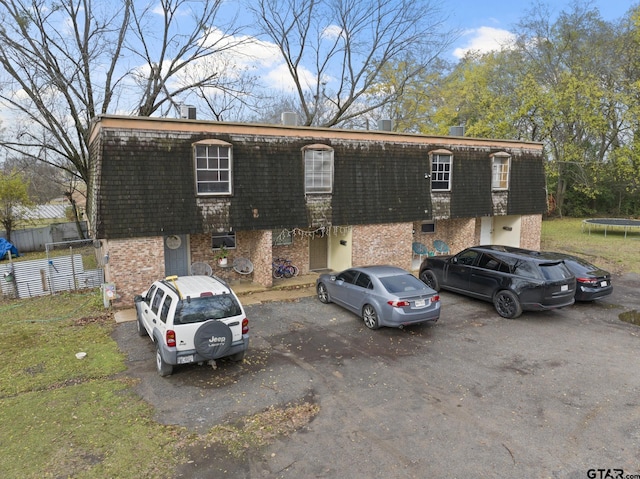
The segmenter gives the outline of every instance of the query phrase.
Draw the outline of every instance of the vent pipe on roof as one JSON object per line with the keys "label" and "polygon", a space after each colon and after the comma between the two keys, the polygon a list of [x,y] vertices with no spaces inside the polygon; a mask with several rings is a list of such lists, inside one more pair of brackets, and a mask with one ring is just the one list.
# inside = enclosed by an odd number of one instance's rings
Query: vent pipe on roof
{"label": "vent pipe on roof", "polygon": [[196,119],[196,107],[191,105],[181,105],[180,108],[180,118],[183,119]]}
{"label": "vent pipe on roof", "polygon": [[383,131],[392,131],[393,123],[392,125],[392,120],[388,119],[380,119],[382,120],[378,120],[378,130]]}
{"label": "vent pipe on roof", "polygon": [[281,115],[281,121],[283,125],[288,126],[298,126],[298,115],[294,112],[283,112]]}
{"label": "vent pipe on roof", "polygon": [[449,132],[449,136],[455,136],[460,137],[464,136],[465,132],[465,130],[464,126],[460,125],[461,126],[454,126],[450,127]]}

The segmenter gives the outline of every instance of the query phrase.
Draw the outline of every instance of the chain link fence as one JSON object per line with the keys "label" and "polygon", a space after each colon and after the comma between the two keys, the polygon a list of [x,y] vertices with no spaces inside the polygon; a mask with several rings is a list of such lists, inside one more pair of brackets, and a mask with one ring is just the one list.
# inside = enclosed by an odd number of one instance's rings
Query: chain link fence
{"label": "chain link fence", "polygon": [[46,243],[45,248],[46,258],[26,261],[12,261],[7,264],[0,265],[0,288],[3,296],[13,298],[25,298],[57,293],[63,291],[91,289],[101,287],[104,281],[103,261],[98,256],[100,249],[95,249],[93,240],[73,240],[53,243]]}

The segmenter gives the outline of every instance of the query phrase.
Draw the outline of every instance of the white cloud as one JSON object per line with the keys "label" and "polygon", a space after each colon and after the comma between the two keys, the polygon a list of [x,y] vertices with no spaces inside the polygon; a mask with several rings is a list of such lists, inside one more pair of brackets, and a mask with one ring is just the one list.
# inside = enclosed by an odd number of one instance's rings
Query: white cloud
{"label": "white cloud", "polygon": [[515,40],[515,34],[507,30],[490,27],[480,27],[480,28],[467,31],[464,36],[467,40],[465,46],[456,48],[453,52],[454,56],[459,59],[463,57],[468,51],[476,51],[482,53],[486,53],[492,51],[496,51],[508,48],[512,45]]}
{"label": "white cloud", "polygon": [[[259,77],[266,88],[290,92],[295,90],[295,85],[277,45],[272,42],[260,40],[254,37],[246,36],[225,36],[220,30],[212,29],[208,40],[210,47],[223,50],[216,55],[218,61],[228,65],[232,65],[239,70],[250,72]],[[311,71],[299,65],[298,72],[302,86],[315,85],[315,76]]]}
{"label": "white cloud", "polygon": [[330,39],[334,39],[337,38],[342,35],[343,31],[342,28],[337,25],[329,25],[329,26],[325,28],[322,32],[322,37]]}

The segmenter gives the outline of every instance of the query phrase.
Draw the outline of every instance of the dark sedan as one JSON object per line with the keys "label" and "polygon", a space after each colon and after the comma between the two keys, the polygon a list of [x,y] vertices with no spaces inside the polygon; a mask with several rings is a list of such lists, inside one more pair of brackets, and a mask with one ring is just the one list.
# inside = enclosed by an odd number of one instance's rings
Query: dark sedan
{"label": "dark sedan", "polygon": [[412,324],[438,320],[440,315],[440,298],[436,291],[426,285],[406,270],[397,267],[381,265],[377,266],[354,267],[339,273],[323,274],[317,278],[316,287],[318,299],[324,303],[334,302],[363,318],[365,325],[371,329],[376,329],[381,326],[402,327]]}
{"label": "dark sedan", "polygon": [[442,288],[483,300],[492,302],[497,312],[502,316],[508,318],[518,318],[524,310],[538,311],[555,309],[573,305],[576,286],[576,280],[561,259],[551,258],[541,252],[500,245],[488,245],[468,248],[455,255],[428,257],[421,264],[419,278],[436,291]]}
{"label": "dark sedan", "polygon": [[576,278],[576,286],[575,301],[592,301],[610,295],[613,291],[613,287],[610,273],[596,266],[581,258],[563,253],[551,252],[546,252],[547,256],[561,259]]}

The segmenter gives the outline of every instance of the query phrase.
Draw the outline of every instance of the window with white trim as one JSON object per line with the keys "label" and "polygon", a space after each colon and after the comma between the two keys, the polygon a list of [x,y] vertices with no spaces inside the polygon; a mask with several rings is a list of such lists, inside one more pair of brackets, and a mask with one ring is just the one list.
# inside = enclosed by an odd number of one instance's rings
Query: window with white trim
{"label": "window with white trim", "polygon": [[196,192],[199,195],[228,195],[232,193],[232,147],[227,143],[217,140],[207,140],[194,144]]}
{"label": "window with white trim", "polygon": [[492,160],[492,190],[507,190],[509,185],[510,155],[497,153],[491,156]]}
{"label": "window with white trim", "polygon": [[333,184],[334,159],[333,150],[326,145],[311,145],[304,148],[305,182],[305,193],[331,193]]}
{"label": "window with white trim", "polygon": [[451,191],[452,160],[452,156],[451,152],[437,151],[431,153],[431,187],[432,191]]}

